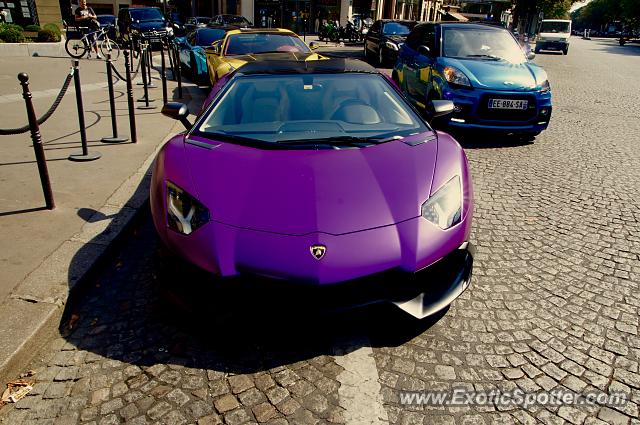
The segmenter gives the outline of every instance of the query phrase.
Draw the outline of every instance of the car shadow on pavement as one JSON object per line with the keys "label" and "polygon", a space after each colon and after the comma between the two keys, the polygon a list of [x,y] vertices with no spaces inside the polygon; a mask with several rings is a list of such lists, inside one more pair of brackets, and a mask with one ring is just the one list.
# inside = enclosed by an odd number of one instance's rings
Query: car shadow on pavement
{"label": "car shadow on pavement", "polygon": [[493,134],[485,132],[451,132],[450,134],[455,138],[464,149],[482,149],[509,148],[525,146],[533,144],[536,140],[532,137],[523,137]]}
{"label": "car shadow on pavement", "polygon": [[619,54],[629,56],[640,56],[640,43],[637,42],[627,43],[623,46],[620,46],[616,38],[615,40],[599,40],[595,42],[601,46],[605,49],[607,53]]}

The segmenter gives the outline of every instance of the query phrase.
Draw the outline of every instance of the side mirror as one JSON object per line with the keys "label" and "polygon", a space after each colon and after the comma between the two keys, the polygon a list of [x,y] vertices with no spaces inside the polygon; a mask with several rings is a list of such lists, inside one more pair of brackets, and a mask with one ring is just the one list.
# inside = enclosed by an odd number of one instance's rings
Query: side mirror
{"label": "side mirror", "polygon": [[220,53],[220,44],[217,40],[216,42],[213,42],[211,46],[205,48],[205,52],[209,54],[219,55]]}
{"label": "side mirror", "polygon": [[536,56],[535,53],[530,51],[527,55],[527,59],[529,60],[533,60],[535,57]]}
{"label": "side mirror", "polygon": [[178,120],[184,125],[187,130],[191,129],[193,125],[187,119],[189,112],[188,108],[185,104],[177,102],[169,102],[163,106],[162,110],[162,114],[173,119]]}
{"label": "side mirror", "polygon": [[433,100],[429,102],[426,108],[426,112],[429,118],[429,121],[432,126],[440,126],[448,122],[453,112],[454,112],[455,106],[453,102],[449,100]]}
{"label": "side mirror", "polygon": [[418,48],[418,53],[425,56],[430,56],[431,54],[430,48],[424,45],[420,45]]}
{"label": "side mirror", "polygon": [[309,47],[312,50],[317,50],[320,46],[314,42],[310,42]]}

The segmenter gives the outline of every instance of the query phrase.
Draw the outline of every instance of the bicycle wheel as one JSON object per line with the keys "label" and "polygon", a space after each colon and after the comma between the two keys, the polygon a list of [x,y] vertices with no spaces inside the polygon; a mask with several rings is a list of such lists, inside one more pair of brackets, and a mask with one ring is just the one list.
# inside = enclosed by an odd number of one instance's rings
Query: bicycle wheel
{"label": "bicycle wheel", "polygon": [[72,57],[76,59],[80,59],[86,54],[89,49],[85,39],[67,39],[65,45],[65,49],[68,54]]}
{"label": "bicycle wheel", "polygon": [[110,39],[104,39],[99,43],[99,48],[103,56],[107,57],[107,53],[111,55],[111,59],[114,61],[118,60],[120,53],[120,48],[118,44],[114,41]]}

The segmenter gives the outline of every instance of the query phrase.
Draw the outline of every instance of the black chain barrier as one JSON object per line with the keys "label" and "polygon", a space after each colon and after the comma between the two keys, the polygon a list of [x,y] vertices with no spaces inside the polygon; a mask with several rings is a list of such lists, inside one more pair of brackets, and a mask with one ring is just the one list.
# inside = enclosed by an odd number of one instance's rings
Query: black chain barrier
{"label": "black chain barrier", "polygon": [[[61,102],[63,98],[66,93],[74,74],[74,68],[72,67],[63,84],[60,91],[57,96],[52,105],[42,117],[37,119],[36,121],[38,125],[41,125],[50,118],[57,108]],[[26,125],[18,128],[8,129],[0,129],[0,135],[13,135],[25,133],[30,131],[30,125]]]}
{"label": "black chain barrier", "polygon": [[[117,78],[118,78],[123,81],[126,81],[126,77],[122,76],[122,74],[120,74],[115,66],[111,62],[111,67]],[[135,79],[140,69],[140,63],[139,61],[136,69],[135,72],[132,73],[131,78],[134,79]]]}

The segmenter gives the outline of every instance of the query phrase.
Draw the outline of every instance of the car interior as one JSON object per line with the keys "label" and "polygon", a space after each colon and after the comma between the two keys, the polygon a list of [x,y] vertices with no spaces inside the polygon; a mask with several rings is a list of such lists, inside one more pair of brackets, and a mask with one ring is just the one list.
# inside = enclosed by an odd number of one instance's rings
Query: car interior
{"label": "car interior", "polygon": [[[242,78],[226,93],[201,127],[200,131],[207,132],[225,131],[234,134],[260,134],[261,138],[267,140],[283,139],[282,133],[291,128],[291,122],[308,122],[305,133],[313,133],[315,124],[323,127],[323,133],[329,131],[337,134],[388,132],[399,128],[416,127],[419,123],[409,115],[405,106],[401,105],[398,97],[379,76],[365,76],[354,82],[357,77],[343,78],[330,75],[316,77],[301,75],[290,77],[258,77]],[[293,132],[300,133],[300,126]]]}

